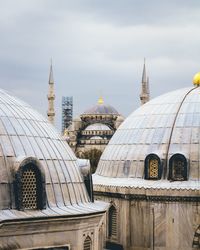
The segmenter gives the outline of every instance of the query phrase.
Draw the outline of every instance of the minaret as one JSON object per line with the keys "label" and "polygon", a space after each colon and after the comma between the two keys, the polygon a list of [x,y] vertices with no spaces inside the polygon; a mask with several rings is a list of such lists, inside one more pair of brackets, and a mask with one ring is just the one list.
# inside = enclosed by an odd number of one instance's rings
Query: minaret
{"label": "minaret", "polygon": [[54,105],[55,96],[54,89],[54,81],[53,76],[52,61],[51,62],[49,78],[49,89],[47,99],[48,97],[48,109],[47,114],[49,122],[51,122],[54,126],[54,120],[55,116]]}
{"label": "minaret", "polygon": [[146,71],[145,58],[144,60],[143,72],[142,77],[142,91],[140,95],[141,105],[142,105],[149,101],[150,97],[149,83],[149,79],[146,75]]}

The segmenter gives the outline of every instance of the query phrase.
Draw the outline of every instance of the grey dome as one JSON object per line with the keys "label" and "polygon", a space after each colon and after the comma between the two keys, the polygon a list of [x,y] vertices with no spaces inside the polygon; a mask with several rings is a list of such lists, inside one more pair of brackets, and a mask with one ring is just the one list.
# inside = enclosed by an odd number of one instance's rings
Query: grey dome
{"label": "grey dome", "polygon": [[[77,159],[68,145],[58,134],[52,125],[38,113],[25,103],[0,90],[0,177],[0,220],[7,218],[5,212],[6,209],[10,210],[15,208],[14,193],[13,187],[14,179],[14,171],[19,162],[24,159],[34,159],[38,161],[43,170],[45,178],[45,185],[47,202],[47,206],[43,213],[36,210],[37,216],[54,216],[60,214],[72,214],[93,212],[99,210],[99,206],[92,204],[89,209],[85,204],[89,202],[88,196],[85,187],[84,183],[77,164]],[[34,215],[30,213],[23,215],[26,212],[16,211],[13,215],[9,214],[13,218],[23,216],[28,217]],[[71,205],[77,205],[76,208]]]}
{"label": "grey dome", "polygon": [[[107,146],[101,157],[94,179],[94,184],[109,183],[115,185],[133,185],[143,187],[167,188],[171,187],[178,188],[195,188],[200,189],[199,180],[200,182],[200,149],[200,88],[184,88],[163,95],[152,100],[139,108],[134,112],[123,122],[114,135]],[[189,166],[188,181],[180,181],[170,182],[167,175],[168,171],[168,163],[171,156],[178,153],[182,154],[186,157]],[[156,181],[144,180],[144,162],[147,155],[156,153],[163,163],[164,172],[161,180]],[[111,179],[105,178],[100,177],[108,177]]]}
{"label": "grey dome", "polygon": [[84,112],[83,115],[90,115],[95,114],[108,115],[112,114],[111,115],[115,114],[113,115],[119,115],[119,114],[115,108],[109,105],[103,104],[98,104],[89,109]]}

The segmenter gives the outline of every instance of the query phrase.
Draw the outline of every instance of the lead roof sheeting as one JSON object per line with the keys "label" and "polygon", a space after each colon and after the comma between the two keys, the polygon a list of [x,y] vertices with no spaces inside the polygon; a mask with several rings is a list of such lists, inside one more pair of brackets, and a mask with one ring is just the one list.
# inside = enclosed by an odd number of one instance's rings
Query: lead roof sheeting
{"label": "lead roof sheeting", "polygon": [[47,199],[47,203],[49,207],[56,206],[56,202],[55,197],[54,188],[52,183],[46,183],[46,191]]}
{"label": "lead roof sheeting", "polygon": [[71,182],[71,179],[69,173],[68,168],[64,161],[62,160],[61,159],[60,164],[65,178],[65,182],[67,183]]}
{"label": "lead roof sheeting", "polygon": [[101,176],[95,174],[93,175],[94,185],[94,189],[95,191],[97,185],[102,186],[111,186],[116,187],[114,186],[125,187],[151,189],[156,189],[179,190],[190,190],[199,191],[200,189],[199,181],[178,181],[170,182],[167,180],[160,180],[156,181],[146,180],[142,178],[113,178]]}
{"label": "lead roof sheeting", "polygon": [[[61,139],[53,126],[47,122],[48,121],[35,111],[28,105],[0,90],[0,141],[1,145],[0,150],[0,161],[1,165],[0,174],[1,177],[0,182],[1,197],[0,202],[2,208],[7,208],[10,204],[13,197],[7,189],[13,182],[13,170],[16,161],[16,157],[35,157],[39,159],[44,169],[45,175],[47,198],[48,206],[56,206],[55,197],[59,206],[62,206],[65,211],[64,205],[79,202],[88,202],[87,193],[80,174],[75,155],[66,143]],[[5,183],[9,183],[5,189]]]}
{"label": "lead roof sheeting", "polygon": [[10,140],[12,144],[13,148],[15,152],[15,156],[21,156],[25,155],[25,152],[22,144],[18,136],[10,136]]}
{"label": "lead roof sheeting", "polygon": [[9,137],[7,136],[2,135],[1,137],[0,135],[0,142],[3,149],[3,152],[4,156],[9,156],[7,157],[15,156],[13,148]]}
{"label": "lead roof sheeting", "polygon": [[56,169],[59,179],[60,184],[61,183],[65,183],[66,182],[64,174],[62,168],[60,164],[60,161],[56,160],[54,160],[54,165]]}
{"label": "lead roof sheeting", "polygon": [[52,213],[53,212],[55,216],[55,212],[58,215],[63,215],[80,214],[80,215],[84,213],[92,213],[96,212],[105,211],[108,205],[102,202],[95,202],[94,204],[92,203],[77,205],[76,204],[68,206],[61,206],[58,208],[54,207],[53,209],[49,209],[42,211],[43,215],[45,212],[48,212],[48,216],[53,216]]}
{"label": "lead roof sheeting", "polygon": [[[100,169],[101,170],[96,172],[106,176],[118,176],[118,171],[121,177],[126,177],[126,175],[123,176],[119,169],[118,161],[123,162],[127,160],[131,160],[129,175],[134,176],[142,177],[144,170],[144,161],[146,156],[151,153],[155,153],[163,159],[169,158],[173,153],[182,153],[186,155],[186,157],[190,157],[191,147],[195,141],[199,146],[200,112],[200,93],[199,89],[186,88],[162,95],[147,103],[131,114],[121,125],[114,135],[103,153],[99,163]],[[200,155],[200,150],[194,147],[192,148],[192,154]],[[109,170],[111,165],[112,167],[112,172]],[[193,171],[190,168],[190,173]],[[195,176],[192,173],[191,176]],[[196,169],[194,171],[196,174]]]}
{"label": "lead roof sheeting", "polygon": [[64,203],[66,206],[70,204],[71,204],[70,201],[70,199],[68,187],[66,183],[61,183],[61,187],[63,195]]}

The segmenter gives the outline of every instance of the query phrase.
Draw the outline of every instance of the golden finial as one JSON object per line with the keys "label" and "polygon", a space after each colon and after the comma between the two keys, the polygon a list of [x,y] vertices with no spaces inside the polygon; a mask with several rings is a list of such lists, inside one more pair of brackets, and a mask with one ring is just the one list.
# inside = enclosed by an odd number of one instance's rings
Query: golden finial
{"label": "golden finial", "polygon": [[193,78],[193,84],[199,86],[200,86],[200,72],[199,72],[195,74]]}
{"label": "golden finial", "polygon": [[98,100],[98,104],[103,104],[104,102],[103,98],[101,96]]}

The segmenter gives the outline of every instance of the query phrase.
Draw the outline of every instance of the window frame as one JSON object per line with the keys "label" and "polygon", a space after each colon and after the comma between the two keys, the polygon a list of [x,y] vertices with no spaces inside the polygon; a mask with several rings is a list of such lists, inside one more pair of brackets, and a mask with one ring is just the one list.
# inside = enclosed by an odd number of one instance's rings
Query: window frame
{"label": "window frame", "polygon": [[[111,239],[115,239],[115,240],[117,239],[118,231],[118,214],[116,206],[113,204],[111,204],[110,208],[109,206],[108,215],[108,228],[107,226],[108,232],[108,238]],[[115,231],[116,229],[116,234],[113,234],[113,217],[111,215],[111,210],[115,211],[116,215],[116,227]]]}
{"label": "window frame", "polygon": [[87,235],[84,240],[83,245],[83,250],[88,250],[88,249],[85,248],[85,244],[87,239],[89,239],[90,243],[90,249],[89,250],[92,250],[92,240],[90,236],[88,235]]}
{"label": "window frame", "polygon": [[[184,181],[188,180],[188,169],[189,171],[188,165],[188,161],[186,157],[182,154],[181,153],[178,153],[174,154],[170,157],[169,162],[169,174],[168,179],[174,181]],[[174,168],[173,164],[175,159],[178,158],[182,160],[184,164],[184,168],[182,174],[183,179],[182,177],[182,179],[176,178],[178,177],[173,176],[173,168]]]}
{"label": "window frame", "polygon": [[14,181],[14,185],[15,203],[16,209],[21,210],[30,210],[24,206],[22,198],[23,194],[22,187],[22,177],[24,172],[28,169],[30,169],[35,173],[36,177],[37,198],[37,208],[35,209],[30,209],[31,210],[41,210],[46,208],[46,201],[45,176],[42,165],[41,164],[38,159],[31,157],[29,157],[24,159],[20,162],[18,162],[17,167],[15,170]]}

